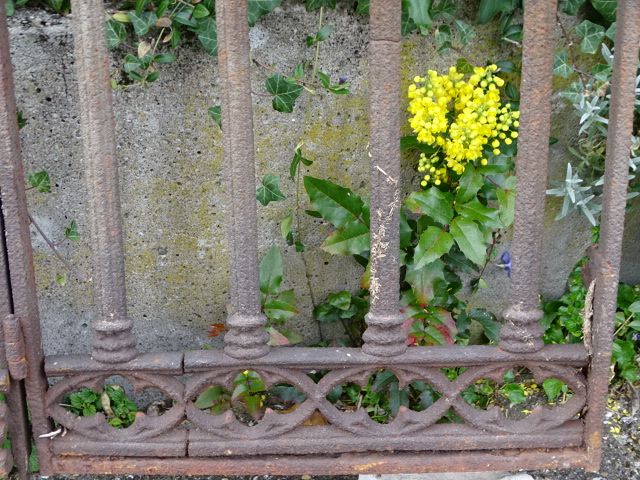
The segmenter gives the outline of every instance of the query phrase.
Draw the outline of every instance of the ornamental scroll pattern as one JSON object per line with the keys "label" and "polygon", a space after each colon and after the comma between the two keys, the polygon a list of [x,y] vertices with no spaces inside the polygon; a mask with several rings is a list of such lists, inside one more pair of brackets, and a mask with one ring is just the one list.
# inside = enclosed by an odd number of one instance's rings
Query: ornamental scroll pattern
{"label": "ornamental scroll pattern", "polygon": [[[307,374],[308,368],[270,366],[254,367],[267,387],[279,384],[291,384],[307,397],[296,408],[285,414],[268,409],[257,425],[249,426],[237,419],[230,409],[217,416],[196,408],[195,400],[208,386],[217,385],[232,389],[234,377],[244,369],[228,367],[220,367],[189,375],[183,384],[179,375],[137,372],[105,372],[67,376],[50,388],[46,397],[47,413],[61,426],[94,442],[153,442],[155,438],[178,428],[187,429],[202,441],[202,435],[215,441],[232,443],[294,437],[304,431],[301,438],[313,432],[313,436],[368,438],[397,438],[429,434],[434,426],[455,436],[454,425],[438,424],[439,420],[452,408],[464,422],[464,427],[480,433],[517,436],[551,432],[578,417],[586,402],[586,381],[579,369],[550,363],[524,362],[517,364],[495,364],[469,367],[453,381],[449,380],[439,367],[407,365],[387,367],[397,376],[401,389],[416,380],[425,381],[440,393],[440,397],[428,408],[420,412],[401,407],[395,418],[387,424],[380,424],[371,419],[363,408],[348,413],[337,408],[325,398],[336,386],[347,383],[366,384],[371,374],[377,371],[375,367],[364,365],[348,366],[331,370],[316,384]],[[566,383],[574,394],[563,404],[552,407],[538,406],[525,418],[518,420],[505,418],[497,407],[479,410],[466,402],[460,394],[478,380],[490,380],[500,383],[506,371],[517,366],[528,369],[539,384],[548,378],[559,379]],[[115,429],[108,424],[104,415],[99,413],[90,417],[78,417],[60,405],[68,394],[83,387],[99,390],[107,378],[117,374],[128,379],[136,390],[153,389],[160,390],[173,401],[173,406],[159,417],[141,415],[128,429]],[[329,424],[318,429],[304,424],[317,410]]]}

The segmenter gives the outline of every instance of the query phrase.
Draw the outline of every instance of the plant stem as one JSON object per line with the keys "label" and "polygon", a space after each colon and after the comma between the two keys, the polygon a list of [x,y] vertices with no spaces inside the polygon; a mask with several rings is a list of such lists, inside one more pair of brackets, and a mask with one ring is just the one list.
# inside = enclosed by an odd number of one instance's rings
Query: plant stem
{"label": "plant stem", "polygon": [[[313,65],[312,78],[312,82],[315,82],[317,71],[317,67],[319,59],[320,42],[319,40],[316,44],[315,56]],[[323,18],[324,6],[320,7],[319,17],[318,32],[322,29]]]}
{"label": "plant stem", "polygon": [[29,215],[28,213],[30,222],[31,222],[39,234],[44,240],[55,255],[64,265],[67,269],[67,270],[75,275],[79,281],[83,282],[86,281],[85,275],[78,271],[61,255],[56,246],[46,235],[41,228],[33,218],[30,213]]}

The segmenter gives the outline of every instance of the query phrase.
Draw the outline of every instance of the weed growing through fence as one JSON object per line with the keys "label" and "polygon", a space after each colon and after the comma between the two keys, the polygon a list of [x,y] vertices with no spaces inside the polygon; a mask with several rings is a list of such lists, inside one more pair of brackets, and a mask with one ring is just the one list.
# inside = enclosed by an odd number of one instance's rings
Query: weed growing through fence
{"label": "weed growing through fence", "polygon": [[133,424],[138,412],[138,408],[134,401],[129,398],[122,387],[118,385],[106,385],[101,393],[88,388],[84,388],[76,392],[69,394],[63,406],[68,409],[71,413],[82,417],[86,417],[94,415],[99,412],[103,413],[106,417],[109,424],[115,428],[126,428]]}

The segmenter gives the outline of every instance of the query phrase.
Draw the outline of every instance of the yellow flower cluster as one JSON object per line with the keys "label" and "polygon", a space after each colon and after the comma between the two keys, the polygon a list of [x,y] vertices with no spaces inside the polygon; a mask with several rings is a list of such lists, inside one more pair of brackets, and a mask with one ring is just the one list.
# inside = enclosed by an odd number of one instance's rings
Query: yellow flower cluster
{"label": "yellow flower cluster", "polygon": [[425,174],[421,183],[423,187],[431,183],[438,185],[448,180],[450,173],[461,175],[469,162],[477,162],[482,165],[489,163],[485,152],[492,151],[496,156],[501,153],[501,144],[510,145],[518,135],[519,111],[513,111],[509,103],[503,105],[500,96],[500,89],[504,84],[504,80],[496,75],[498,68],[495,64],[484,67],[475,67],[473,73],[465,80],[465,74],[458,72],[456,67],[451,67],[447,75],[441,75],[430,69],[425,77],[415,77],[408,90],[410,120],[410,126],[417,135],[418,141],[438,148],[431,157],[421,154],[417,171]]}

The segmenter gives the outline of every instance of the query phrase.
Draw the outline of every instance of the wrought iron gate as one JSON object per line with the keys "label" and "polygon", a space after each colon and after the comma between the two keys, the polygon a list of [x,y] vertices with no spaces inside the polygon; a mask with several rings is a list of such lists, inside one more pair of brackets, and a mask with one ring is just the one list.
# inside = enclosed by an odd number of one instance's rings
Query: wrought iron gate
{"label": "wrought iron gate", "polygon": [[[82,131],[89,195],[96,303],[100,314],[92,325],[95,335],[91,355],[42,355],[32,255],[4,5],[0,2],[0,181],[3,225],[0,284],[3,341],[0,345],[0,389],[7,394],[7,403],[0,406],[0,434],[11,432],[13,459],[24,477],[31,434],[34,438],[42,473],[127,473],[206,474],[415,472],[582,467],[595,471],[599,467],[626,192],[635,81],[640,41],[640,1],[619,0],[613,90],[607,149],[605,194],[600,245],[591,258],[596,280],[591,340],[585,345],[542,345],[539,302],[541,246],[551,109],[553,41],[556,0],[525,0],[524,49],[521,96],[522,113],[517,168],[517,196],[513,256],[513,287],[498,346],[405,347],[398,300],[399,256],[400,0],[371,0],[370,71],[372,257],[371,302],[363,348],[269,348],[259,301],[253,138],[244,133],[253,130],[246,0],[216,1],[224,136],[224,155],[231,195],[229,236],[233,247],[231,284],[234,313],[228,317],[224,351],[138,353],[126,307],[123,250],[113,112],[102,0],[72,0]],[[565,381],[575,393],[568,402],[553,409],[543,408],[518,421],[474,409],[459,394],[480,378],[496,378],[513,366],[527,367],[540,380],[551,377]],[[284,415],[268,411],[258,426],[245,426],[232,415],[210,416],[193,406],[195,399],[208,384],[231,385],[235,374],[248,368],[258,371],[269,384],[284,382],[295,385],[307,398],[294,412]],[[392,369],[402,384],[424,379],[442,394],[425,412],[402,409],[390,424],[376,424],[362,411],[340,412],[325,397],[339,383],[360,380],[380,368]],[[113,374],[128,378],[135,386],[161,389],[174,403],[162,417],[141,417],[127,430],[110,428],[103,416],[77,417],[58,405],[63,397],[81,386],[97,386]],[[452,407],[464,421],[463,425],[436,423]],[[318,409],[330,424],[307,427],[303,422]],[[441,372],[442,367],[466,367],[466,371],[452,382]],[[41,438],[53,428],[53,421],[69,430],[65,437]],[[316,384],[306,372],[317,368],[330,371]],[[0,450],[0,462],[6,470],[13,464],[8,450]],[[49,388],[49,378],[59,379]]]}

